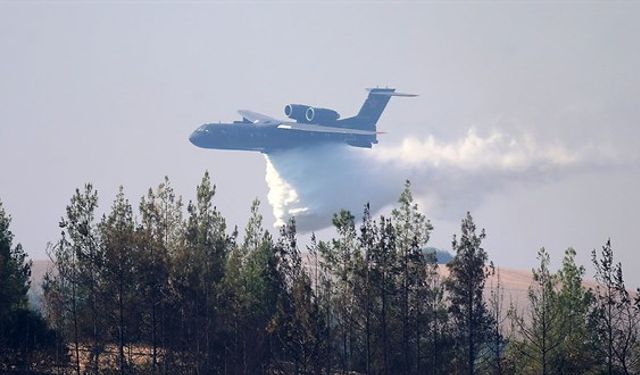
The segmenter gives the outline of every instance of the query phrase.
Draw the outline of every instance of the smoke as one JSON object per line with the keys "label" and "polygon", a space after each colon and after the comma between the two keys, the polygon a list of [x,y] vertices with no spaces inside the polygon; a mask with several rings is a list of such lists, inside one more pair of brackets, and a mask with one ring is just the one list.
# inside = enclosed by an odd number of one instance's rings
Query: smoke
{"label": "smoke", "polygon": [[359,217],[365,203],[370,202],[373,213],[396,201],[406,179],[411,180],[414,194],[432,218],[452,219],[475,207],[490,193],[517,183],[542,183],[585,168],[614,161],[615,152],[602,147],[586,146],[571,150],[559,143],[539,143],[530,135],[508,136],[496,130],[483,137],[472,127],[462,139],[452,142],[442,142],[431,136],[424,139],[408,138],[396,146],[379,145],[373,149],[363,149],[340,145],[327,145],[295,149],[266,155],[266,180],[269,190],[268,196],[278,227],[294,215],[298,226],[302,232],[322,229],[331,225],[332,215],[344,207]]}

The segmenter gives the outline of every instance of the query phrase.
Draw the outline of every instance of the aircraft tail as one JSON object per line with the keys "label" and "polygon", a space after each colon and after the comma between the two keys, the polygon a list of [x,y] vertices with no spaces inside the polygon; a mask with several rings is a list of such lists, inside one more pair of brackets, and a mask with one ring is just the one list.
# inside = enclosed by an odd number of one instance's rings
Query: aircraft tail
{"label": "aircraft tail", "polygon": [[410,94],[398,93],[392,88],[374,88],[370,89],[367,89],[370,93],[356,116],[346,119],[338,121],[345,127],[355,129],[371,131],[375,131],[377,122],[384,110],[391,97],[394,96],[413,97],[418,95]]}

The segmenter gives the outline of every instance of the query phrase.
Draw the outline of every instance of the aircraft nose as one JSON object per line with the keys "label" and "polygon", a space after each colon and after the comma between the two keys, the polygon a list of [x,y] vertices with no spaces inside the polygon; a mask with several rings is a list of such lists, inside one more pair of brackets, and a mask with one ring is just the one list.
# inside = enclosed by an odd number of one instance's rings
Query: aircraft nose
{"label": "aircraft nose", "polygon": [[189,140],[193,145],[198,146],[199,146],[199,135],[197,131],[193,131],[189,137]]}

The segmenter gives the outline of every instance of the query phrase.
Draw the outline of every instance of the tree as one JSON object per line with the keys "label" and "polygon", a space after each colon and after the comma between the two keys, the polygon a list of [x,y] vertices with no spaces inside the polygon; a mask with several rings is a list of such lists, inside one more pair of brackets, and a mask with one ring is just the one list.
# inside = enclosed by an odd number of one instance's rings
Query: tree
{"label": "tree", "polygon": [[357,268],[363,287],[358,290],[360,298],[360,303],[363,307],[364,315],[365,357],[365,370],[367,375],[373,373],[372,362],[372,306],[373,302],[372,283],[372,272],[371,272],[373,260],[372,254],[376,245],[378,235],[376,225],[370,214],[370,207],[367,202],[364,209],[363,217],[360,229],[360,235],[358,239],[359,246],[364,254],[363,262],[359,262]]}
{"label": "tree", "polygon": [[196,190],[196,201],[187,205],[188,218],[185,229],[185,243],[176,247],[173,257],[173,268],[169,278],[174,295],[172,300],[173,308],[180,316],[179,336],[182,341],[177,344],[177,348],[193,357],[198,369],[203,372],[212,371],[220,351],[215,344],[219,331],[216,323],[218,314],[218,303],[220,284],[223,279],[228,250],[233,240],[227,237],[225,220],[213,204],[215,193],[215,185],[211,185],[210,174],[206,172]]}
{"label": "tree", "polygon": [[[433,228],[429,220],[419,211],[418,206],[414,201],[411,192],[411,183],[406,180],[404,189],[398,200],[399,206],[392,211],[393,220],[395,225],[396,241],[395,247],[401,264],[400,279],[402,319],[402,334],[403,370],[406,375],[413,369],[410,363],[414,362],[416,373],[420,373],[421,351],[420,347],[421,329],[420,324],[421,306],[426,286],[423,282],[427,276],[425,272],[434,271],[432,266],[436,264],[435,256],[426,257],[423,250],[429,239],[430,233]],[[412,332],[416,348],[410,347]],[[411,330],[412,322],[415,330]],[[410,354],[414,350],[414,357]]]}
{"label": "tree", "polygon": [[[311,271],[312,283],[314,290],[314,309],[317,311],[315,324],[316,342],[316,346],[314,349],[314,373],[318,375],[322,373],[332,373],[333,340],[332,338],[333,310],[332,301],[333,295],[331,275],[324,260],[323,254],[330,252],[328,243],[317,241],[315,234],[312,233],[311,244],[307,246],[308,254],[308,259],[313,268]],[[351,323],[348,328],[350,345],[349,350],[352,355],[355,337],[354,339]],[[350,300],[352,309],[354,307],[355,298],[352,293]],[[349,318],[354,318],[352,310]],[[349,362],[349,370],[354,366]]]}
{"label": "tree", "polygon": [[335,306],[336,334],[339,340],[336,353],[338,354],[339,362],[342,369],[350,369],[354,367],[353,359],[356,343],[355,330],[357,307],[354,289],[355,285],[354,274],[355,263],[358,249],[354,217],[350,212],[343,210],[333,216],[333,224],[339,236],[332,240],[330,246],[321,246],[322,265],[331,275],[327,285],[330,289],[331,299],[330,303]]}
{"label": "tree", "polygon": [[451,322],[446,294],[446,285],[442,280],[438,273],[436,263],[427,274],[425,281],[426,286],[424,304],[425,304],[423,321],[425,341],[425,347],[423,351],[428,354],[425,360],[426,364],[423,368],[431,370],[428,372],[434,375],[448,372],[452,361],[454,345]]}
{"label": "tree", "polygon": [[146,296],[144,303],[147,307],[147,312],[150,316],[148,320],[152,356],[151,371],[154,375],[158,369],[158,350],[160,346],[164,349],[163,362],[163,372],[167,372],[167,368],[171,360],[168,340],[169,336],[170,323],[176,321],[169,318],[170,311],[168,310],[171,294],[169,280],[172,264],[172,257],[184,241],[184,232],[182,216],[182,199],[176,196],[168,178],[166,176],[163,182],[154,190],[150,188],[146,196],[142,198],[140,203],[141,223],[136,233],[137,245],[144,256],[144,264],[140,264],[139,275],[141,279],[141,284]]}
{"label": "tree", "polygon": [[[73,355],[74,369],[77,375],[80,375],[80,341],[78,315],[79,296],[78,267],[77,257],[67,239],[66,233],[62,229],[61,237],[55,245],[48,247],[47,251],[52,263],[52,268],[46,272],[43,282],[43,290],[47,320],[65,337],[65,341],[73,343]],[[61,356],[59,347],[57,358]],[[62,221],[59,226],[63,227]]]}
{"label": "tree", "polygon": [[491,325],[491,317],[487,310],[483,295],[486,279],[493,271],[493,266],[488,264],[488,255],[481,245],[486,235],[484,230],[476,235],[476,227],[470,214],[468,212],[461,225],[461,234],[459,239],[454,235],[452,245],[455,252],[454,260],[447,264],[450,273],[446,283],[450,304],[449,310],[455,327],[454,337],[462,346],[458,356],[458,366],[471,375],[475,373],[477,364],[478,352],[486,342]]}
{"label": "tree", "polygon": [[104,349],[104,312],[100,281],[100,274],[102,270],[102,254],[98,236],[96,232],[95,213],[98,206],[98,195],[91,183],[86,183],[83,191],[77,189],[66,210],[66,218],[62,220],[62,226],[66,231],[72,251],[76,253],[77,267],[76,275],[79,287],[85,294],[81,304],[80,319],[85,320],[89,323],[80,325],[87,329],[79,334],[90,342],[89,370],[94,373],[98,372],[100,356]]}
{"label": "tree", "polygon": [[505,349],[507,345],[507,341],[505,337],[504,326],[508,317],[508,312],[505,314],[504,305],[504,288],[501,282],[500,271],[497,269],[496,278],[496,283],[494,287],[492,280],[490,287],[490,293],[488,301],[489,305],[489,311],[492,317],[492,325],[488,343],[490,350],[489,367],[494,374],[501,375],[507,371],[505,356]]}
{"label": "tree", "polygon": [[61,238],[49,251],[53,266],[45,279],[43,288],[45,299],[50,305],[49,312],[58,312],[57,325],[64,335],[74,343],[74,360],[76,373],[80,374],[80,343],[87,343],[89,348],[89,370],[94,373],[98,372],[99,358],[103,350],[104,340],[104,313],[101,289],[99,284],[102,264],[102,252],[95,226],[95,211],[98,205],[98,195],[91,184],[85,184],[83,191],[77,188],[66,208],[66,215],[60,220]]}
{"label": "tree", "polygon": [[640,360],[638,351],[640,312],[634,307],[624,282],[621,263],[614,263],[614,253],[609,239],[598,254],[594,248],[592,252],[592,263],[595,269],[596,288],[594,292],[595,296],[595,305],[591,313],[591,320],[597,336],[597,346],[606,366],[606,373],[611,374],[621,372],[628,375]]}
{"label": "tree", "polygon": [[528,320],[512,306],[509,314],[513,323],[514,334],[518,340],[515,344],[520,365],[524,372],[546,374],[559,373],[559,355],[564,340],[567,321],[563,315],[563,311],[560,307],[558,291],[558,276],[549,270],[550,256],[543,247],[538,253],[539,268],[533,270],[533,284],[529,287],[528,294],[529,305],[528,309]]}
{"label": "tree", "polygon": [[377,331],[380,336],[376,338],[378,343],[378,353],[382,362],[377,364],[379,369],[381,369],[380,373],[387,374],[391,369],[391,360],[396,352],[392,347],[391,328],[393,328],[393,318],[396,305],[394,299],[397,294],[395,279],[396,279],[398,269],[397,264],[397,254],[395,244],[396,235],[393,223],[390,219],[380,216],[378,223],[378,236],[370,254],[371,267],[370,276],[370,287],[373,288],[374,305],[374,313],[378,315],[377,324]]}
{"label": "tree", "polygon": [[120,373],[124,374],[126,369],[125,346],[129,341],[132,311],[136,301],[139,297],[136,292],[137,283],[135,269],[136,262],[140,262],[138,249],[135,243],[135,225],[133,219],[132,208],[125,196],[121,185],[108,216],[103,216],[99,229],[101,239],[104,252],[104,278],[105,306],[115,306],[115,309],[109,310],[110,314],[107,318],[108,326],[117,327],[116,333],[111,335],[117,343],[118,351],[118,365]]}
{"label": "tree", "polygon": [[295,220],[291,219],[288,224],[281,228],[280,237],[276,245],[278,260],[278,269],[284,281],[284,287],[278,298],[277,312],[274,321],[276,332],[285,357],[290,359],[293,363],[293,373],[296,374],[309,372],[314,358],[314,350],[317,346],[316,340],[318,336],[315,330],[318,312],[317,305],[313,303],[314,297],[308,273],[303,267],[302,258],[297,244]]}
{"label": "tree", "polygon": [[[469,212],[461,222],[461,234],[453,237],[455,256],[448,265],[448,277],[439,275],[434,249],[425,248],[433,228],[413,199],[408,181],[391,215],[372,218],[367,204],[358,231],[352,213],[343,210],[334,215],[335,238],[325,242],[312,235],[305,255],[298,242],[294,219],[282,228],[276,242],[265,228],[256,199],[242,237],[236,227],[228,234],[225,220],[214,204],[215,188],[206,172],[183,216],[181,199],[175,194],[167,178],[140,200],[140,222],[135,222],[133,210],[121,187],[110,209],[96,226],[97,193],[89,183],[75,192],[60,223],[61,236],[48,250],[54,264],[43,282],[46,321],[62,335],[63,342],[27,304],[30,264],[21,245],[13,245],[8,216],[0,207],[0,373],[12,366],[24,370],[86,373],[147,373],[248,374],[261,373],[296,374],[365,373],[369,374],[512,373],[635,373],[639,367],[640,298],[626,291],[620,263],[615,263],[609,241],[600,253],[593,252],[597,288],[588,291],[582,284],[584,268],[575,264],[575,250],[567,249],[559,272],[551,272],[549,255],[543,248],[538,254],[539,265],[533,272],[526,314],[512,307],[507,314],[513,330],[504,331],[503,288],[498,274],[498,284],[485,294],[487,278],[494,270],[483,247],[485,231],[478,231]],[[68,367],[68,358],[74,358],[73,368]],[[147,356],[147,363],[133,356]]]}
{"label": "tree", "polygon": [[572,248],[568,248],[565,252],[561,268],[558,272],[558,280],[560,287],[558,294],[558,299],[560,314],[564,322],[564,330],[558,334],[564,337],[559,354],[559,372],[564,373],[586,373],[592,370],[595,365],[593,350],[592,327],[589,326],[589,313],[593,307],[594,297],[591,291],[583,287],[583,277],[585,270],[583,266],[578,266],[575,262],[576,251]]}
{"label": "tree", "polygon": [[13,240],[14,236],[9,227],[12,219],[7,215],[1,201],[0,203],[0,286],[0,328],[5,323],[10,315],[17,310],[26,308],[28,303],[27,294],[30,286],[31,266],[32,262],[27,260],[27,256],[20,243],[13,247]]}
{"label": "tree", "polygon": [[246,353],[247,363],[246,369],[247,373],[266,372],[267,368],[271,365],[276,352],[274,343],[275,339],[271,325],[276,314],[278,296],[282,290],[284,282],[278,268],[278,253],[270,233],[263,228],[262,221],[262,216],[259,212],[260,203],[256,198],[251,207],[251,217],[245,231],[245,237],[242,246],[246,254],[243,270],[243,278],[248,302],[246,317],[249,321],[247,328],[246,345],[249,349]]}
{"label": "tree", "polygon": [[279,294],[283,289],[283,281],[278,269],[279,262],[276,247],[269,232],[264,229],[262,224],[263,220],[259,210],[261,204],[256,198],[251,205],[251,215],[244,231],[244,237],[240,243],[233,243],[225,265],[224,277],[222,281],[219,303],[221,307],[221,317],[224,327],[225,368],[230,372],[241,374],[264,373],[273,365],[274,356],[279,355],[276,329],[274,322]]}
{"label": "tree", "polygon": [[14,236],[10,229],[11,218],[5,211],[2,203],[0,200],[0,371],[8,371],[14,366],[18,369],[27,371],[32,369],[34,363],[41,363],[51,367],[55,357],[53,352],[58,342],[57,334],[49,329],[42,317],[36,312],[30,310],[27,295],[30,285],[31,267],[32,263],[27,257],[26,253],[20,244],[13,245]]}

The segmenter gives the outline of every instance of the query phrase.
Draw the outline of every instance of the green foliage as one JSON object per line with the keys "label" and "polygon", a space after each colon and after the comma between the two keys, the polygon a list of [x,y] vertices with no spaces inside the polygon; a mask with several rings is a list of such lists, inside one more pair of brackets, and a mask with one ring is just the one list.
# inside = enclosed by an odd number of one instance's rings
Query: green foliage
{"label": "green foliage", "polygon": [[219,297],[223,324],[226,328],[224,333],[226,366],[232,373],[258,373],[266,371],[274,355],[270,350],[270,344],[274,336],[275,328],[273,318],[276,312],[276,302],[283,282],[277,267],[278,263],[275,246],[270,235],[262,226],[262,217],[259,212],[259,201],[255,200],[251,207],[251,215],[245,230],[244,242],[239,246],[234,243],[228,255]]}
{"label": "green foliage", "polygon": [[143,258],[135,241],[135,224],[133,218],[132,207],[124,195],[124,190],[121,186],[108,216],[103,216],[98,228],[103,252],[103,268],[101,286],[105,306],[111,306],[115,307],[109,314],[105,314],[105,320],[107,340],[117,342],[118,350],[118,368],[123,374],[130,366],[125,355],[125,346],[134,341],[134,337],[139,336],[138,328],[140,321],[137,315],[136,301],[141,297],[134,287],[138,284],[136,269]]}
{"label": "green foliage", "polygon": [[585,270],[584,266],[578,266],[575,262],[576,251],[572,248],[568,248],[565,252],[561,267],[558,273],[558,280],[560,287],[558,294],[558,299],[560,314],[562,316],[564,329],[557,333],[564,337],[558,356],[558,368],[561,373],[587,373],[593,370],[597,363],[591,353],[594,345],[592,333],[593,330],[589,322],[589,313],[593,307],[594,297],[591,291],[584,287],[583,280]]}
{"label": "green foliage", "polygon": [[595,296],[595,303],[590,315],[591,319],[590,323],[595,333],[595,340],[598,356],[603,366],[602,370],[608,374],[622,373],[627,374],[640,370],[640,311],[637,305],[634,305],[624,282],[621,262],[615,264],[613,250],[609,239],[601,250],[600,255],[593,249],[592,256],[592,261],[595,271],[595,280],[597,284],[594,292]]}
{"label": "green foliage", "polygon": [[550,257],[544,249],[540,251],[526,307],[505,312],[502,282],[486,284],[494,269],[483,246],[485,231],[478,231],[470,213],[461,222],[461,232],[452,242],[455,255],[447,264],[448,273],[439,271],[438,253],[427,246],[433,227],[414,201],[408,181],[389,216],[373,217],[367,204],[358,226],[354,214],[343,210],[333,216],[336,238],[319,242],[313,234],[305,250],[300,248],[294,219],[281,228],[275,240],[264,227],[259,202],[254,200],[245,229],[229,228],[214,203],[215,189],[207,172],[196,189],[196,199],[184,206],[167,178],[143,197],[135,211],[121,188],[107,213],[96,224],[97,194],[89,184],[75,192],[61,221],[61,237],[49,250],[54,264],[44,281],[44,312],[49,328],[25,307],[29,267],[21,247],[12,245],[7,216],[0,211],[0,278],[9,288],[1,289],[0,312],[17,311],[13,318],[4,321],[3,344],[19,345],[5,338],[29,334],[30,357],[14,351],[1,351],[26,364],[44,355],[59,373],[244,374],[322,374],[345,373],[380,374],[424,374],[603,373],[611,362],[612,373],[632,373],[638,370],[638,323],[640,300],[634,300],[623,285],[621,265],[615,265],[609,242],[594,260],[598,287],[593,292],[583,287],[584,268],[575,264],[575,250],[567,249],[560,271],[550,270]]}
{"label": "green foliage", "polygon": [[0,371],[4,372],[14,368],[25,371],[34,370],[44,367],[52,367],[55,363],[55,347],[61,343],[55,332],[50,329],[40,314],[31,310],[28,304],[27,293],[30,286],[31,267],[32,263],[27,257],[26,253],[20,244],[13,245],[14,236],[10,229],[11,217],[5,212],[2,202],[0,202]]}
{"label": "green foliage", "polygon": [[422,353],[421,345],[423,310],[422,301],[430,291],[427,281],[435,276],[436,254],[422,251],[429,239],[433,227],[425,215],[421,213],[411,194],[410,182],[406,181],[404,189],[398,201],[399,207],[394,209],[392,213],[396,234],[395,247],[399,257],[400,268],[398,278],[400,294],[402,333],[402,348],[403,356],[398,369],[405,373],[409,373],[413,371],[421,372]]}
{"label": "green foliage", "polygon": [[488,263],[488,255],[481,245],[486,235],[484,229],[478,234],[472,216],[468,212],[461,225],[461,234],[459,238],[454,235],[452,246],[455,251],[454,259],[447,266],[451,272],[446,284],[450,302],[449,310],[455,327],[453,334],[455,340],[458,344],[458,352],[456,356],[457,365],[470,374],[476,373],[478,354],[486,343],[489,336],[492,323],[492,318],[488,311],[483,295],[486,279],[493,271],[493,265]]}
{"label": "green foliage", "polygon": [[50,250],[54,265],[45,278],[43,288],[48,319],[52,325],[64,335],[73,346],[74,362],[76,372],[80,372],[79,352],[82,341],[91,342],[88,366],[92,372],[97,372],[105,341],[105,316],[99,312],[103,311],[104,301],[100,276],[103,266],[103,249],[100,245],[95,222],[95,211],[98,205],[98,195],[91,184],[85,184],[83,191],[77,188],[66,209],[66,215],[60,220],[61,238]]}
{"label": "green foliage", "polygon": [[526,317],[513,307],[510,312],[515,333],[519,339],[514,344],[514,349],[521,360],[518,364],[519,371],[526,373],[537,373],[544,374],[559,373],[559,359],[567,327],[567,321],[564,315],[558,291],[558,275],[551,272],[549,268],[550,260],[549,255],[543,247],[538,253],[539,268],[533,270],[533,284],[529,287],[528,296],[529,305],[527,309]]}
{"label": "green foliage", "polygon": [[27,293],[29,289],[30,283],[29,279],[31,274],[31,262],[27,260],[27,256],[20,244],[13,246],[13,234],[9,229],[11,218],[6,213],[0,201],[0,286],[0,324],[13,312],[19,309],[27,307]]}

